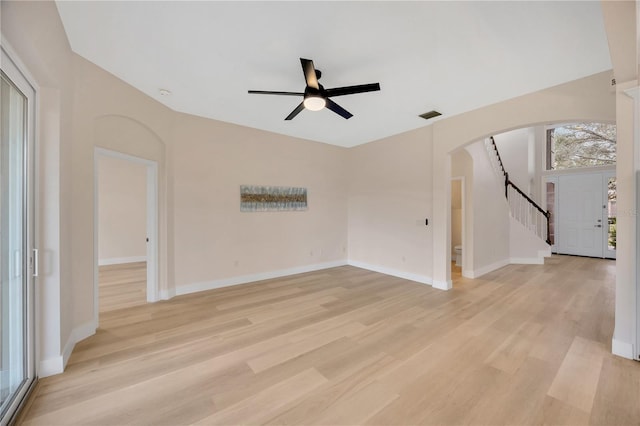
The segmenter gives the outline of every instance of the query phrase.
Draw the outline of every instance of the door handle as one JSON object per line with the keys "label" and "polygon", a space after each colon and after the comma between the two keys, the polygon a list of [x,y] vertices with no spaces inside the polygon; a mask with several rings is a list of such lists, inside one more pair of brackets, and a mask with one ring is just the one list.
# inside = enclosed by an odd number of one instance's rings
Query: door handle
{"label": "door handle", "polygon": [[39,275],[38,271],[39,269],[39,250],[35,248],[33,248],[33,267],[32,276],[34,277],[38,277]]}
{"label": "door handle", "polygon": [[596,227],[600,228],[603,226],[600,224],[596,225],[593,226]]}

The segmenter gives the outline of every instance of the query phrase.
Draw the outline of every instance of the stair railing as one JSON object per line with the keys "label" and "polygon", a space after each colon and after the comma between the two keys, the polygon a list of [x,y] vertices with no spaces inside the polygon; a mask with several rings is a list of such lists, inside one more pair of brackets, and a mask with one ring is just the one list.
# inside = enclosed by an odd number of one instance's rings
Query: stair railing
{"label": "stair railing", "polygon": [[505,196],[510,208],[511,215],[527,228],[533,232],[540,238],[551,244],[550,237],[550,212],[543,209],[533,200],[527,195],[513,182],[509,179],[509,175],[506,171],[493,136],[491,136],[489,148],[495,153],[492,160],[494,167],[504,176]]}

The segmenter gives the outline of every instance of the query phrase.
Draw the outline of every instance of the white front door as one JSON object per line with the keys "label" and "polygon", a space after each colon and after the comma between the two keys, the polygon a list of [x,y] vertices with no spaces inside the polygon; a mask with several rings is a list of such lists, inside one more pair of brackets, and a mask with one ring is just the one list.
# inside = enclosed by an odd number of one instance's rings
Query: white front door
{"label": "white front door", "polygon": [[609,243],[608,205],[607,190],[610,176],[602,173],[594,173],[592,174],[577,174],[558,176],[557,236],[556,247],[557,253],[595,257],[615,257],[615,252],[608,249]]}

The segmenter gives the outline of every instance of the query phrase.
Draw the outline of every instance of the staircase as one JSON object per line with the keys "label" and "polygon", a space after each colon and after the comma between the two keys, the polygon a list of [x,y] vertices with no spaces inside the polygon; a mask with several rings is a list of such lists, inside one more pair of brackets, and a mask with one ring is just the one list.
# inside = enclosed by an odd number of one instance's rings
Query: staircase
{"label": "staircase", "polygon": [[550,213],[542,208],[514,183],[509,179],[509,175],[505,168],[496,145],[494,138],[491,137],[485,140],[485,148],[487,152],[494,171],[503,179],[505,195],[509,206],[510,215],[514,223],[511,224],[512,234],[517,232],[520,238],[526,238],[526,233],[532,233],[540,240],[544,241],[546,244],[541,247],[538,243],[539,250],[541,257],[550,255],[550,233],[549,225]]}

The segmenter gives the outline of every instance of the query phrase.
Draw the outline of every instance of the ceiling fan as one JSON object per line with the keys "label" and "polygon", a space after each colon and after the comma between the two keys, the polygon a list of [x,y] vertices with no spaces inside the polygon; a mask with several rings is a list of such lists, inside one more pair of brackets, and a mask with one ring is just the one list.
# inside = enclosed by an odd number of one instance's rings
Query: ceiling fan
{"label": "ceiling fan", "polygon": [[248,94],[264,94],[294,96],[304,96],[303,100],[284,120],[290,120],[300,113],[304,108],[312,111],[318,111],[326,107],[346,119],[350,119],[353,115],[333,101],[330,97],[354,94],[380,90],[380,84],[376,83],[359,85],[325,89],[318,81],[323,73],[315,68],[312,60],[300,58],[301,63],[306,82],[305,92],[262,91],[254,90],[248,90]]}

